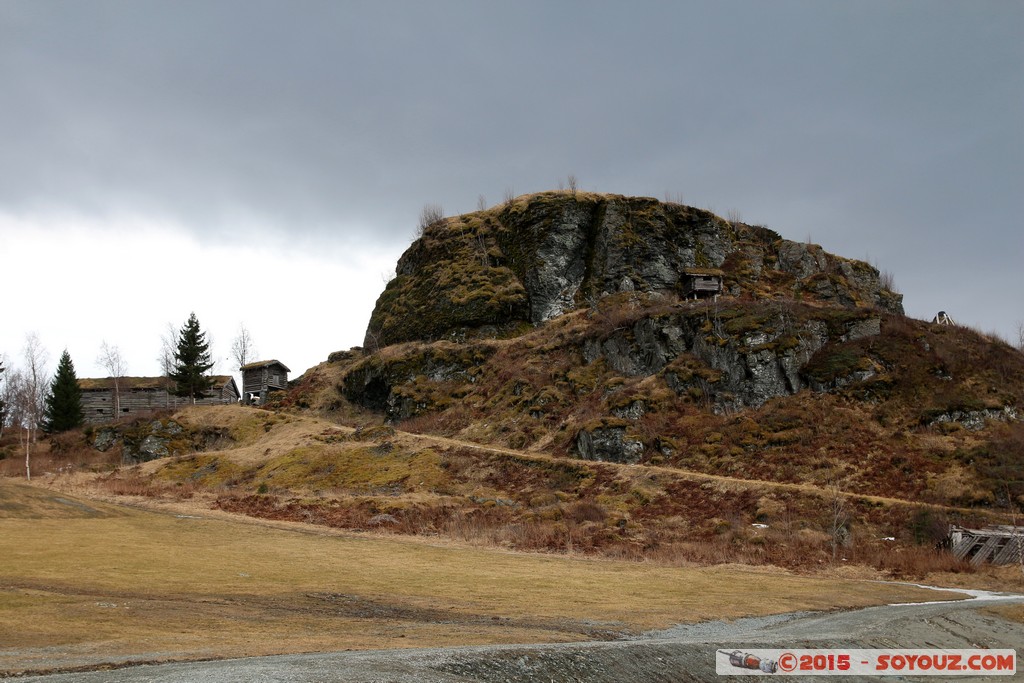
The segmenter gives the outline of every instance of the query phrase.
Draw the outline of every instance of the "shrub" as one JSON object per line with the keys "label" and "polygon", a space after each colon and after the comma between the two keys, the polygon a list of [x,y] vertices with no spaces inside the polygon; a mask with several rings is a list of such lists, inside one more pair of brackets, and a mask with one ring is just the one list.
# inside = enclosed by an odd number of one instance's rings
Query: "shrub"
{"label": "shrub", "polygon": [[567,518],[578,523],[587,522],[597,522],[601,523],[605,521],[607,517],[607,512],[602,506],[592,501],[584,501],[580,500],[572,504],[564,514]]}
{"label": "shrub", "polygon": [[422,237],[426,229],[433,224],[443,220],[445,218],[443,208],[437,204],[426,204],[421,211],[419,221],[417,233],[417,238]]}

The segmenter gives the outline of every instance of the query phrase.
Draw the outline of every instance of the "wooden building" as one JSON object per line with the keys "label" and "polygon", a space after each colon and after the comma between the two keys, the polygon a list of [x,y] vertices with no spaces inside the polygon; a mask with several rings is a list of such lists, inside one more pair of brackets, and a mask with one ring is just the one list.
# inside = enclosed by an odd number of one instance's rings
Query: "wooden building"
{"label": "wooden building", "polygon": [[717,269],[691,268],[685,270],[682,279],[683,298],[701,298],[718,296],[723,290],[723,271]]}
{"label": "wooden building", "polygon": [[967,559],[975,566],[987,561],[995,565],[1004,565],[1021,562],[1024,551],[1024,528],[1005,525],[993,526],[982,529],[969,529],[953,525],[950,529],[951,550],[958,559]]}
{"label": "wooden building", "polygon": [[[190,398],[173,395],[174,382],[166,377],[120,377],[118,381],[118,397],[115,401],[114,378],[80,379],[79,383],[82,393],[81,403],[85,420],[91,423],[101,423],[154,410],[178,408],[193,404]],[[212,405],[237,403],[240,393],[232,376],[213,376],[214,383],[207,397],[196,401],[196,405]],[[115,416],[115,402],[119,410]]]}
{"label": "wooden building", "polygon": [[290,369],[278,360],[266,360],[247,364],[241,367],[242,377],[242,389],[245,402],[249,403],[253,402],[262,403],[271,391],[286,390]]}

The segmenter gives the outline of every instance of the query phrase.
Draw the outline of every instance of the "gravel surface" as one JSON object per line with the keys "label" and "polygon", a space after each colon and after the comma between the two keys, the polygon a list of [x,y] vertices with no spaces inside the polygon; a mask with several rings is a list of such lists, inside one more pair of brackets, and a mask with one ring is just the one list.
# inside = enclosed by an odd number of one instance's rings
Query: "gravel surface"
{"label": "gravel surface", "polygon": [[[482,681],[507,683],[548,682],[675,682],[719,680],[714,665],[716,649],[769,648],[896,648],[1012,648],[1024,655],[1024,626],[978,610],[989,606],[1024,601],[1024,597],[974,591],[970,600],[886,606],[834,613],[801,613],[681,626],[625,641],[548,645],[494,646],[416,650],[370,651],[296,655],[131,667],[114,670],[27,677],[17,680],[53,683],[179,683],[187,682],[234,683],[269,681],[288,683],[464,683]],[[842,681],[903,680],[940,681],[939,677],[877,679],[848,676]],[[1012,680],[1002,677],[956,677],[957,681]],[[786,680],[822,681],[824,677],[790,677]]]}

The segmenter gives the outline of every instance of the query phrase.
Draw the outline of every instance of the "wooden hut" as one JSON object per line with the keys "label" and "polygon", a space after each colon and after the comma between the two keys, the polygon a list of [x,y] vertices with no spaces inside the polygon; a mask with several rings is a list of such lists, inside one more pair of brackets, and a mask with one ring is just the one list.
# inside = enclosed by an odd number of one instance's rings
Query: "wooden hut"
{"label": "wooden hut", "polygon": [[262,403],[271,391],[287,389],[288,375],[290,369],[278,360],[266,360],[247,364],[241,367],[242,377],[242,386],[243,398],[246,403],[255,402]]}
{"label": "wooden hut", "polygon": [[967,559],[975,566],[987,561],[995,565],[1003,565],[1021,562],[1024,551],[1024,527],[1017,527],[1006,525],[993,526],[982,529],[970,529],[953,525],[950,529],[951,550],[958,559]]}
{"label": "wooden hut", "polygon": [[[82,396],[81,403],[85,420],[91,423],[99,423],[150,411],[164,409],[174,409],[192,404],[192,399],[173,395],[174,381],[166,377],[122,377],[117,379],[117,391],[115,397],[115,383],[113,378],[84,378],[79,380]],[[206,398],[196,400],[196,405],[212,405],[237,403],[240,393],[232,376],[213,376],[214,383]]]}
{"label": "wooden hut", "polygon": [[692,268],[684,270],[682,281],[683,298],[701,298],[717,296],[723,291],[723,270],[708,268]]}

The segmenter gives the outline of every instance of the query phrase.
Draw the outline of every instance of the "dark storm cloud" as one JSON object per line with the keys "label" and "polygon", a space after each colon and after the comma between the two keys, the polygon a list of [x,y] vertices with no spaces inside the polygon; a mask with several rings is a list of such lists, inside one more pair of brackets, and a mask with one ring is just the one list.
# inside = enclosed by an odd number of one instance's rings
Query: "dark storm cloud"
{"label": "dark storm cloud", "polygon": [[15,211],[61,208],[97,213],[124,210],[167,216],[198,232],[234,237],[251,220],[294,237],[392,241],[407,238],[422,204],[440,202],[449,213],[473,209],[479,194],[496,203],[504,193],[550,189],[572,172],[586,189],[660,196],[667,191],[722,213],[737,208],[748,221],[769,223],[789,238],[818,240],[831,250],[859,258],[868,253],[911,281],[928,279],[906,255],[916,250],[919,261],[984,263],[995,288],[1012,286],[1021,252],[1022,106],[1022,4],[998,2],[622,2],[58,2],[5,0],[0,6],[0,126],[4,141],[0,169],[0,208]]}
{"label": "dark storm cloud", "polygon": [[[464,187],[474,201],[478,192],[530,177],[548,165],[542,154],[560,157],[559,175],[580,143],[604,145],[577,130],[593,124],[606,140],[611,127],[636,124],[624,101],[642,93],[597,38],[590,46],[583,39],[577,11],[482,10],[475,4],[386,3],[364,4],[312,3],[28,3],[15,5],[4,30],[4,82],[13,104],[2,113],[4,129],[11,132],[2,179],[4,203],[18,207],[67,203],[81,207],[129,206],[183,215],[188,223],[211,226],[240,206],[295,231],[341,223],[411,220],[424,201],[441,201],[453,186]],[[608,76],[608,106],[592,107],[605,85],[591,80],[596,70]],[[531,190],[555,183],[542,175]]]}

